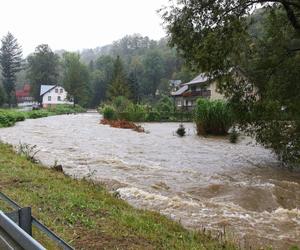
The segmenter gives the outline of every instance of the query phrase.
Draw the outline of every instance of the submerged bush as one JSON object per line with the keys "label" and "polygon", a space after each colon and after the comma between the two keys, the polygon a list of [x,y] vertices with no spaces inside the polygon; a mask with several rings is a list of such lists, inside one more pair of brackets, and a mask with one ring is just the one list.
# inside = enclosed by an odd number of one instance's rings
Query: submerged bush
{"label": "submerged bush", "polygon": [[176,132],[178,136],[182,137],[185,136],[186,132],[185,128],[182,123],[181,125],[180,123],[179,127]]}
{"label": "submerged bush", "polygon": [[212,101],[205,99],[197,99],[197,104],[195,110],[194,119],[196,123],[197,127],[197,131],[198,135],[208,134],[219,135],[223,135],[227,134],[229,129],[233,123],[233,117],[232,110],[226,102],[220,100]]}

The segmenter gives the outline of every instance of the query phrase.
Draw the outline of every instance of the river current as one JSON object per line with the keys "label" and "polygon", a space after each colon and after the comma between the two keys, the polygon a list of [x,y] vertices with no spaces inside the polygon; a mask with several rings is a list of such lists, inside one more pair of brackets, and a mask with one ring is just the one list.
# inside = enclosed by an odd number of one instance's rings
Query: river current
{"label": "river current", "polygon": [[117,192],[122,199],[139,208],[155,210],[182,223],[187,228],[197,229],[224,230],[238,241],[242,248],[249,249],[250,247],[271,246],[275,249],[286,249],[293,245],[300,245],[300,172],[282,168],[272,153],[258,145],[250,138],[241,138],[238,144],[230,144],[227,139],[197,137],[193,123],[185,123],[188,135],[182,138],[175,136],[175,131],[178,127],[178,123],[151,123],[143,124],[148,133],[138,133],[130,130],[118,129],[99,124],[100,118],[99,114],[81,114],[56,116],[22,122],[11,128],[0,129],[0,140],[17,146],[21,143],[36,145],[39,152],[36,157],[45,165],[61,164],[65,173],[76,178],[87,178],[103,183],[112,191]]}

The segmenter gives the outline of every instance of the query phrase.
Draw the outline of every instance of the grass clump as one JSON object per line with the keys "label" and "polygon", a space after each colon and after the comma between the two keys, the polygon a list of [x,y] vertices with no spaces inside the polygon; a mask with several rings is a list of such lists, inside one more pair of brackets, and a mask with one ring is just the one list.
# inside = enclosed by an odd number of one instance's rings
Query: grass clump
{"label": "grass clump", "polygon": [[[60,172],[45,168],[28,160],[23,156],[17,155],[10,146],[0,143],[0,185],[1,191],[8,195],[22,206],[30,206],[34,216],[77,249],[202,249],[237,249],[232,245],[225,242],[220,242],[204,234],[186,230],[179,224],[155,212],[146,211],[135,209],[122,200],[114,197],[101,186],[84,180],[74,180]],[[48,249],[59,249],[35,230],[33,236]],[[0,209],[9,210],[0,201]]]}
{"label": "grass clump", "polygon": [[233,124],[234,120],[233,119],[233,114],[229,105],[225,102],[220,100],[212,101],[205,99],[200,98],[197,101],[194,118],[197,127],[197,131],[198,135],[212,134],[213,135],[226,135],[229,129]]}

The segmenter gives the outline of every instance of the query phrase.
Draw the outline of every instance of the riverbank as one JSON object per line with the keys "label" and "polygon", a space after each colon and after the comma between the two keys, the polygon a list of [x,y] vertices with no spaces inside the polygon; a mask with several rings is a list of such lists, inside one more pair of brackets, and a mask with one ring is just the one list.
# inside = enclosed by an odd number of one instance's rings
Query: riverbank
{"label": "riverbank", "polygon": [[50,116],[67,114],[82,113],[86,112],[86,110],[80,106],[78,105],[72,106],[74,105],[67,105],[61,104],[63,105],[59,105],[45,109],[35,110],[26,111],[22,111],[17,109],[0,109],[0,128],[14,126],[16,122],[25,121],[23,120],[30,119],[34,119],[46,117]]}
{"label": "riverbank", "polygon": [[[202,233],[198,233],[186,230],[182,226],[155,212],[146,211],[135,209],[123,201],[109,194],[102,186],[83,180],[75,180],[61,173],[30,162],[24,157],[16,154],[11,146],[0,144],[0,185],[1,191],[8,195],[22,206],[31,206],[35,217],[42,221],[55,232],[77,249],[236,249],[233,245],[215,240]],[[39,235],[33,235],[50,250],[56,248]],[[4,204],[0,202],[1,208]]]}

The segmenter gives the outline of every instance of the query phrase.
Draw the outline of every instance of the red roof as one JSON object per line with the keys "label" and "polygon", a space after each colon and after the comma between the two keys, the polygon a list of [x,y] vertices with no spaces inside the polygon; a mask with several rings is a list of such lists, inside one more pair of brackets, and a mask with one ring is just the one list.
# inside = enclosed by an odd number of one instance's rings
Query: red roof
{"label": "red roof", "polygon": [[17,90],[16,92],[16,96],[17,98],[24,97],[30,97],[30,93],[31,87],[29,84],[26,84],[24,85],[22,90]]}

